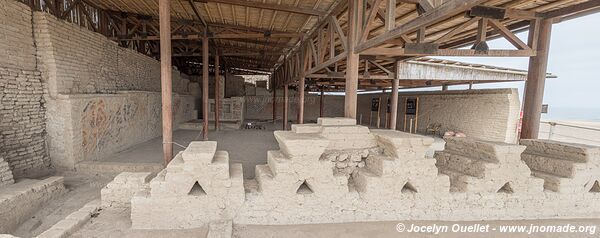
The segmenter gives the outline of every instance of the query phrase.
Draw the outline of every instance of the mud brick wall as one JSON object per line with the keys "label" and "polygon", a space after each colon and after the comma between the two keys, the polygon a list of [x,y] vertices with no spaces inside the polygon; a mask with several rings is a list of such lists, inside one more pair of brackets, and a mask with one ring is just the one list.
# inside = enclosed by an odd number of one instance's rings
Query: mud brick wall
{"label": "mud brick wall", "polygon": [[[130,49],[119,47],[117,43],[98,33],[92,32],[78,25],[59,20],[52,15],[42,12],[34,12],[34,29],[41,69],[44,79],[48,83],[50,95],[63,94],[78,94],[111,93],[123,90],[153,91],[160,92],[160,62],[152,58]],[[177,70],[173,70],[173,91],[180,93],[187,93],[188,82]]]}
{"label": "mud brick wall", "polygon": [[[407,98],[419,98],[417,132],[427,134],[427,126],[435,124],[440,124],[440,133],[450,130],[464,132],[468,137],[485,140],[509,143],[517,143],[517,128],[519,120],[520,104],[517,89],[483,89],[479,90],[456,90],[443,92],[439,91],[401,93],[399,98],[397,129],[404,130],[404,119]],[[376,126],[377,112],[370,116],[371,102],[373,98],[381,97],[380,125],[385,126],[387,117],[386,112],[387,101],[390,94],[365,94],[359,95],[358,104],[358,116],[362,115],[362,124]],[[407,132],[410,124],[410,117],[406,121]]]}
{"label": "mud brick wall", "polygon": [[3,1],[0,5],[0,51],[0,156],[7,162],[15,177],[35,176],[46,171],[49,167],[49,159],[45,143],[46,134],[45,125],[45,103],[43,98],[44,88],[40,72],[36,69],[36,50],[33,38],[32,27],[32,14],[30,8],[25,5],[15,1]]}
{"label": "mud brick wall", "polygon": [[[134,145],[151,139],[161,135],[161,94],[156,92],[141,92],[123,92],[115,94],[95,94],[61,95],[48,105],[48,114],[54,116],[48,117],[48,138],[49,150],[53,165],[61,169],[73,169],[76,163],[85,160],[100,160],[112,154]],[[179,123],[194,119],[193,110],[194,97],[187,95],[173,95],[173,113],[175,129]]]}

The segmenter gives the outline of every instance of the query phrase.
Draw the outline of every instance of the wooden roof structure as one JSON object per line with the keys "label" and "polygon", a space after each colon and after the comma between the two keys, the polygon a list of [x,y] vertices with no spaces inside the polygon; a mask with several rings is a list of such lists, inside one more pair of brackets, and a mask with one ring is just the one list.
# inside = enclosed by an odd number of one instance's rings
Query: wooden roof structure
{"label": "wooden roof structure", "polygon": [[[184,72],[193,73],[199,71],[197,67],[202,55],[201,38],[206,35],[210,38],[211,55],[219,51],[222,65],[243,73],[245,69],[251,72],[273,73],[272,86],[276,87],[286,84],[295,84],[301,76],[319,81],[339,77],[346,69],[348,25],[348,0],[172,0],[171,5],[173,52],[174,64]],[[393,66],[395,61],[412,59],[422,56],[532,56],[534,50],[516,37],[514,33],[530,29],[531,21],[536,19],[573,17],[598,10],[599,0],[483,0],[467,1],[445,0],[359,0],[362,4],[360,15],[364,25],[353,27],[361,32],[356,50],[360,58],[359,71],[365,76],[359,84],[368,87],[376,79],[378,85],[388,83],[393,77]],[[127,47],[133,48],[158,58],[159,22],[159,4],[157,0],[24,0],[37,7],[101,33]],[[516,50],[453,50],[497,37],[503,37],[516,46]],[[415,28],[420,19],[428,19]],[[404,31],[394,35],[387,34],[399,30]]]}

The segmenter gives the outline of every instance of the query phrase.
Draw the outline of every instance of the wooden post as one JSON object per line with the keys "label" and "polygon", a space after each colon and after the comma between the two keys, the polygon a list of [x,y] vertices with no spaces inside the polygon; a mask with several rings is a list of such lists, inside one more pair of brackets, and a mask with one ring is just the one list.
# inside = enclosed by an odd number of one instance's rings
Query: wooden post
{"label": "wooden post", "polygon": [[205,35],[202,39],[202,44],[203,52],[202,50],[203,57],[202,64],[203,68],[202,81],[203,113],[203,140],[208,140],[209,113],[209,89],[208,91],[209,83],[209,54],[208,37]]}
{"label": "wooden post", "polygon": [[354,50],[359,33],[357,29],[362,28],[362,9],[363,7],[362,0],[348,0],[348,29],[347,44],[348,48],[347,57],[347,64],[345,86],[345,117],[357,119],[357,97],[358,85],[359,63],[359,55],[354,53]]}
{"label": "wooden post", "polygon": [[273,123],[277,122],[276,121],[276,110],[277,112],[276,107],[277,109],[276,104],[276,97],[277,93],[276,89],[273,89],[273,94],[272,105],[273,119]]}
{"label": "wooden post", "polygon": [[283,113],[283,130],[287,130],[288,116],[288,104],[289,100],[288,95],[288,86],[286,83],[284,86],[284,94]]}
{"label": "wooden post", "polygon": [[219,67],[220,61],[219,56],[219,52],[217,51],[215,55],[215,61],[214,65],[215,69],[215,117],[215,130],[218,131],[220,127],[220,104],[221,106],[220,97],[220,71]]}
{"label": "wooden post", "polygon": [[392,89],[390,107],[390,116],[389,129],[394,130],[396,130],[397,119],[398,109],[398,98],[399,76],[399,70],[400,62],[396,60],[394,67],[395,72],[395,76],[392,82]]}
{"label": "wooden post", "polygon": [[298,116],[297,120],[298,124],[303,124],[304,114],[304,105],[305,95],[304,97],[305,91],[305,79],[306,78],[302,77],[299,79],[298,90],[298,95],[299,93],[298,100]]}
{"label": "wooden post", "polygon": [[[523,139],[538,139],[542,107],[546,74],[547,72],[548,56],[551,36],[552,20],[541,20],[539,27],[539,34],[538,36],[530,31],[530,43],[536,43],[537,47],[536,56],[530,57],[528,75],[525,87],[523,115],[521,137]],[[532,22],[532,26],[536,25]],[[530,28],[535,30],[535,27]]]}
{"label": "wooden post", "polygon": [[448,85],[442,85],[442,91],[447,91],[448,89]]}
{"label": "wooden post", "polygon": [[173,154],[173,147],[172,140],[173,142],[172,121],[173,117],[172,110],[172,76],[171,53],[171,37],[170,6],[171,0],[160,0],[159,5],[160,43],[161,71],[161,88],[162,110],[162,123],[163,145],[163,157],[165,166],[171,161]]}
{"label": "wooden post", "polygon": [[323,117],[324,115],[324,88],[322,85],[320,93],[320,110],[319,117]]}

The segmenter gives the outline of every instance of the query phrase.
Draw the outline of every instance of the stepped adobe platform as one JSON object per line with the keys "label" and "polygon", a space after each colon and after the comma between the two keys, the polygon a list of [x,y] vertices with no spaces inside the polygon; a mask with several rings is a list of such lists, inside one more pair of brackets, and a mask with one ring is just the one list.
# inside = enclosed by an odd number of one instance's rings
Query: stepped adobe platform
{"label": "stepped adobe platform", "polygon": [[[524,142],[518,145],[461,138],[447,139],[446,150],[435,153],[435,158],[431,158],[433,138],[389,130],[373,130],[357,125],[354,120],[337,118],[320,118],[316,124],[293,125],[291,131],[276,131],[275,135],[281,150],[267,152],[268,164],[256,166],[256,179],[242,180],[242,167],[236,164],[229,165],[227,152],[216,150],[216,142],[194,142],[150,182],[145,184],[146,173],[125,173],[106,188],[118,191],[121,200],[131,196],[131,218],[134,229],[189,229],[207,226],[218,234],[229,234],[231,224],[264,225],[278,225],[410,220],[498,220],[576,218],[592,218],[600,216],[600,194],[588,190],[587,186],[595,177],[576,183],[560,183],[565,187],[580,186],[586,188],[555,191],[544,185],[544,179],[537,177],[537,171],[550,171],[541,163],[533,168],[526,158],[531,151],[529,147],[538,143],[549,144],[543,141]],[[598,161],[594,148],[583,150],[570,147],[563,148],[565,160],[581,162],[576,168],[593,168]],[[135,188],[133,194],[122,191],[128,187]]]}

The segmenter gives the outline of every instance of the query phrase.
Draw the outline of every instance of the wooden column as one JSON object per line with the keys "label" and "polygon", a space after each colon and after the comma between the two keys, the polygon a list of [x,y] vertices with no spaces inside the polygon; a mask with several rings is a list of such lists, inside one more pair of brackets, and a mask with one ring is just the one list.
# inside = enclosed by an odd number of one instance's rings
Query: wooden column
{"label": "wooden column", "polygon": [[320,92],[320,108],[319,117],[323,117],[324,115],[324,88],[322,85]]}
{"label": "wooden column", "polygon": [[362,28],[362,17],[363,0],[348,0],[348,26],[347,47],[348,45],[347,64],[345,86],[345,117],[357,119],[357,97],[358,85],[359,63],[359,55],[354,53],[354,50],[359,33],[358,29]]}
{"label": "wooden column", "polygon": [[[538,139],[540,123],[543,99],[548,60],[548,56],[551,36],[552,20],[542,20],[539,24],[539,34],[538,36],[530,31],[530,43],[537,45],[536,56],[530,57],[528,75],[525,87],[521,139]],[[534,22],[531,26],[535,26]],[[535,29],[535,27],[531,27],[531,29]]]}
{"label": "wooden column", "polygon": [[442,91],[447,91],[448,89],[448,85],[442,85]]}
{"label": "wooden column", "polygon": [[304,118],[304,113],[305,87],[305,79],[306,78],[302,77],[299,79],[298,88],[298,95],[299,93],[298,100],[298,116],[297,120],[298,124],[303,124]]}
{"label": "wooden column", "polygon": [[215,61],[214,65],[215,69],[215,117],[215,130],[218,131],[220,127],[220,107],[221,103],[220,96],[221,98],[220,91],[220,71],[219,67],[220,61],[219,56],[219,52],[217,51],[215,55]]}
{"label": "wooden column", "polygon": [[289,101],[288,94],[288,86],[286,83],[284,86],[284,91],[283,114],[283,130],[287,130],[288,116],[288,105]]}
{"label": "wooden column", "polygon": [[202,49],[203,47],[202,55],[203,53],[202,66],[203,70],[202,77],[202,94],[203,100],[202,98],[203,106],[202,108],[203,112],[203,140],[208,140],[209,113],[209,89],[208,91],[209,83],[209,54],[208,37],[205,35],[202,39]]}
{"label": "wooden column", "polygon": [[396,130],[397,119],[398,109],[398,97],[399,77],[400,73],[399,70],[400,62],[396,60],[394,67],[395,72],[395,76],[393,80],[392,81],[392,90],[390,104],[390,114],[389,129],[394,130]]}
{"label": "wooden column", "polygon": [[170,10],[170,0],[160,0],[159,5],[160,42],[161,72],[161,88],[162,110],[162,124],[163,146],[163,157],[165,166],[170,162],[173,156],[173,137],[172,126],[173,122],[172,105],[172,78],[171,45],[171,33]]}
{"label": "wooden column", "polygon": [[273,94],[272,105],[273,119],[273,123],[277,122],[276,121],[277,114],[276,113],[277,110],[275,109],[277,108],[276,105],[276,97],[277,93],[276,89],[273,89]]}

